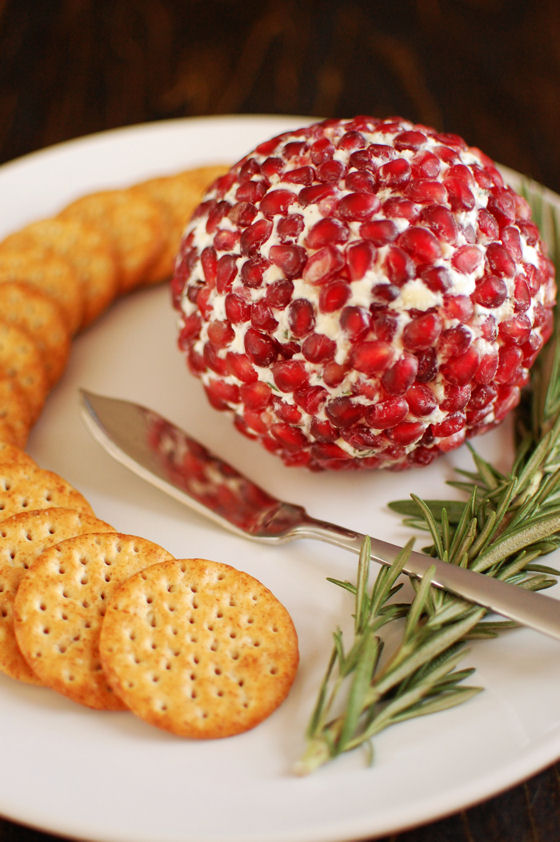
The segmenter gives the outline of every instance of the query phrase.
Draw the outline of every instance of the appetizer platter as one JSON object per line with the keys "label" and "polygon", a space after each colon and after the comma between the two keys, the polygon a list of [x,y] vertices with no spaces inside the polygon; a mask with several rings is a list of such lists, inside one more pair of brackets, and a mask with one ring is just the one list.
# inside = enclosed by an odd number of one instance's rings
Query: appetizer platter
{"label": "appetizer platter", "polygon": [[[445,483],[473,464],[452,423],[440,431],[441,454],[433,461],[422,456],[408,471],[307,471],[289,454],[283,461],[234,428],[225,412],[216,412],[205,396],[209,384],[191,376],[177,347],[178,320],[167,279],[182,228],[175,226],[174,247],[137,263],[156,226],[143,199],[149,186],[153,197],[170,175],[196,170],[214,178],[254,147],[282,132],[309,124],[307,117],[229,117],[166,122],[128,128],[63,144],[6,165],[0,170],[2,237],[18,253],[18,235],[43,237],[46,219],[66,235],[60,252],[77,251],[73,230],[106,226],[115,231],[124,188],[137,224],[122,236],[131,248],[120,258],[128,273],[112,277],[100,243],[91,245],[87,267],[106,265],[86,285],[96,291],[85,305],[73,300],[61,268],[51,276],[63,291],[69,339],[59,342],[45,381],[45,400],[33,408],[33,423],[25,449],[37,466],[62,478],[82,495],[109,534],[133,535],[161,550],[160,564],[176,559],[211,559],[258,581],[290,615],[299,643],[299,666],[291,674],[282,703],[274,703],[261,723],[237,735],[201,741],[154,728],[128,711],[94,709],[41,686],[0,675],[0,701],[4,753],[13,771],[0,796],[0,811],[8,817],[49,831],[94,840],[231,842],[256,840],[302,842],[372,838],[436,818],[492,795],[553,762],[560,752],[560,683],[554,678],[558,643],[532,631],[517,629],[490,640],[473,641],[463,659],[484,689],[465,704],[384,730],[373,742],[373,763],[358,748],[304,778],[298,763],[305,750],[305,734],[329,657],[335,628],[351,633],[353,598],[330,580],[355,582],[357,559],[341,550],[304,541],[264,548],[219,530],[132,475],[100,449],[80,420],[79,392],[82,388],[152,406],[276,496],[303,505],[315,516],[403,545],[413,534],[387,504],[414,494],[424,499],[453,497]],[[509,471],[515,440],[511,417],[476,438],[476,450],[498,470]],[[495,420],[501,420],[519,397],[501,389]],[[368,352],[388,350],[368,347],[358,352],[356,370],[371,374]],[[541,204],[560,213],[556,197],[531,185]],[[504,170],[506,181],[521,190],[521,178]],[[539,304],[551,307],[550,289]],[[402,591],[411,600],[413,590],[407,581]],[[95,204],[102,196],[103,221]],[[475,259],[465,246],[461,259]],[[277,378],[295,375],[284,367]],[[145,596],[146,580],[135,584]],[[32,782],[24,770],[34,768]]]}

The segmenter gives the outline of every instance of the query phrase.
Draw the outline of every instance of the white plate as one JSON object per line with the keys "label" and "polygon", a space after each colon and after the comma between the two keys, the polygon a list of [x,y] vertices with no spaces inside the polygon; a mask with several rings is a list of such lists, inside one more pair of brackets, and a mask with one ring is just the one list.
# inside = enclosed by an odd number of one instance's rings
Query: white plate
{"label": "white plate", "polygon": [[[30,452],[43,466],[56,470],[85,493],[99,515],[121,530],[154,539],[178,556],[206,556],[242,567],[267,584],[290,609],[301,640],[301,667],[289,699],[270,719],[244,736],[201,744],[171,737],[125,713],[101,713],[82,708],[49,691],[20,685],[0,675],[1,814],[51,832],[88,839],[124,842],[330,842],[383,835],[442,816],[500,791],[552,762],[560,755],[560,644],[527,630],[474,646],[465,663],[477,666],[476,680],[488,689],[462,708],[397,726],[375,740],[375,764],[369,769],[360,751],[345,756],[304,780],[290,772],[302,748],[304,732],[337,624],[347,625],[352,607],[349,596],[325,580],[327,576],[354,578],[356,561],[344,551],[305,540],[278,548],[263,548],[221,532],[118,466],[88,435],[78,414],[78,386],[151,405],[225,456],[272,492],[307,506],[311,514],[401,543],[408,535],[384,504],[414,491],[425,496],[440,496],[455,464],[471,465],[464,449],[426,468],[399,474],[319,475],[283,467],[279,461],[235,432],[228,419],[210,408],[175,347],[174,318],[165,288],[156,288],[122,299],[75,343],[66,374],[50,398],[30,441]],[[260,140],[302,122],[288,117],[220,117],[158,123],[101,134],[36,153],[0,168],[0,235],[57,210],[76,195],[106,186],[123,185],[148,176],[206,162],[236,159]],[[480,451],[506,465],[511,444],[508,426],[479,440]]]}

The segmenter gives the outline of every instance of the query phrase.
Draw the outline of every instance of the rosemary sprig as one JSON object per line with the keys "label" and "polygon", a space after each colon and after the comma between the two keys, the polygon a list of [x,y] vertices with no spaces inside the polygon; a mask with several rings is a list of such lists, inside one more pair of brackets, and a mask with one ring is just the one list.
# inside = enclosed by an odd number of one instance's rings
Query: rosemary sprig
{"label": "rosemary sprig", "polygon": [[[381,567],[370,589],[370,541],[365,538],[358,563],[357,585],[330,579],[354,596],[354,636],[350,648],[346,650],[341,630],[335,631],[332,653],[307,730],[307,746],[295,770],[305,775],[342,753],[364,744],[373,758],[372,737],[388,726],[414,717],[443,710],[467,701],[482,688],[464,685],[474,670],[459,668],[469,639],[492,637],[516,624],[505,620],[485,618],[487,611],[432,586],[429,573],[414,585],[416,595],[410,604],[395,602],[399,579],[412,543],[408,543],[390,568]],[[389,504],[410,526],[430,533],[432,543],[425,550],[449,563],[464,566],[535,591],[553,585],[559,572],[536,559],[560,546],[560,308],[556,309],[555,331],[532,372],[531,384],[517,413],[513,467],[504,474],[470,448],[474,470],[457,470],[459,478],[447,484],[467,494],[467,500],[423,500],[415,496]],[[550,250],[560,278],[560,224],[557,212],[541,198],[540,190],[527,183],[525,193],[532,205],[533,215],[549,242]],[[385,658],[382,629],[400,619],[400,638]]]}

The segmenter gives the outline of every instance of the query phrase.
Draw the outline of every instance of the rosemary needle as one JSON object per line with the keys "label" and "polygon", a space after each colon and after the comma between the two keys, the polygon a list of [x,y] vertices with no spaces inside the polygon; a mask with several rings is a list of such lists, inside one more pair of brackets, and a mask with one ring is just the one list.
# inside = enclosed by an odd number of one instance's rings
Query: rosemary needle
{"label": "rosemary needle", "polygon": [[[307,729],[305,749],[294,770],[298,774],[307,774],[344,752],[365,745],[370,761],[373,757],[372,737],[392,724],[462,704],[482,689],[464,684],[474,670],[460,667],[469,639],[491,637],[515,626],[510,621],[486,619],[486,610],[432,587],[429,573],[419,582],[413,582],[415,593],[412,603],[397,603],[398,581],[412,544],[407,544],[390,568],[381,567],[370,587],[370,541],[366,537],[359,558],[356,584],[331,579],[354,596],[354,636],[348,649],[338,628],[334,633],[332,651]],[[517,412],[515,453],[511,470],[503,474],[471,448],[473,471],[458,471],[459,478],[447,484],[467,494],[467,500],[423,500],[415,496],[389,504],[411,526],[429,533],[432,543],[425,551],[442,559],[535,590],[555,585],[558,572],[536,560],[560,546],[560,314],[557,306],[553,335],[532,371],[531,386]],[[536,219],[548,235],[550,252],[560,278],[560,224],[553,208],[544,202],[539,191],[528,182],[523,189]],[[382,631],[388,624],[401,635],[388,657],[381,657],[384,646]]]}

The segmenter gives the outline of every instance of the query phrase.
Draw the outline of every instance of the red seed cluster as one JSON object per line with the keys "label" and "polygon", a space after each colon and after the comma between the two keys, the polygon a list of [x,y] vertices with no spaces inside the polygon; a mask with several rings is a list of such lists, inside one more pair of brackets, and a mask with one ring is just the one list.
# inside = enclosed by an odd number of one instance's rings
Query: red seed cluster
{"label": "red seed cluster", "polygon": [[399,119],[360,118],[329,120],[264,141],[212,185],[186,230],[172,283],[173,302],[180,315],[179,347],[185,352],[190,370],[200,378],[212,406],[231,412],[238,429],[290,464],[314,469],[399,468],[428,464],[438,455],[497,425],[518,402],[532,364],[551,331],[555,289],[553,270],[525,200],[506,185],[492,161],[458,137]]}

